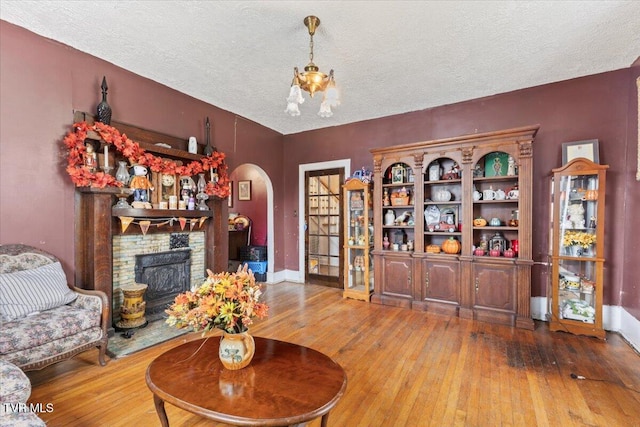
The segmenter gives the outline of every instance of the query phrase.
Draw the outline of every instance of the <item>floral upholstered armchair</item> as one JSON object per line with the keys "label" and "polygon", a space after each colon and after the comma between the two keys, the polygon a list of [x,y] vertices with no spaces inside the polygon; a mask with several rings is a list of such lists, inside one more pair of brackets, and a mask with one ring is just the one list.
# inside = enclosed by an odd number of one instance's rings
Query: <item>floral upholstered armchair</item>
{"label": "floral upholstered armchair", "polygon": [[10,244],[12,245],[0,245],[0,360],[13,363],[24,371],[40,369],[94,347],[98,347],[99,353],[98,357],[100,365],[104,366],[108,339],[107,332],[109,313],[109,304],[105,293],[100,291],[79,289],[68,284],[65,274],[58,259],[47,252],[25,245]]}

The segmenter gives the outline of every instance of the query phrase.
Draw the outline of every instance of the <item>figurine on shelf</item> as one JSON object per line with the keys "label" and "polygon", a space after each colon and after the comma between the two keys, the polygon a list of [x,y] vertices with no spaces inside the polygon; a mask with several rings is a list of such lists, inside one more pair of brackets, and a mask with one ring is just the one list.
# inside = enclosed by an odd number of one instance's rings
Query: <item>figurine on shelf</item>
{"label": "figurine on shelf", "polygon": [[567,211],[569,215],[569,218],[573,224],[573,228],[580,229],[585,228],[585,222],[584,215],[585,211],[584,206],[580,203],[571,204],[567,207]]}
{"label": "figurine on shelf", "polygon": [[97,156],[95,152],[94,145],[90,142],[86,144],[86,151],[84,154],[84,166],[87,171],[93,173],[96,171],[97,163]]}
{"label": "figurine on shelf", "polygon": [[457,163],[455,161],[449,171],[442,176],[443,181],[444,180],[448,180],[457,179],[460,177],[459,174],[460,169]]}
{"label": "figurine on shelf", "polygon": [[383,206],[389,206],[390,202],[389,194],[387,189],[385,188],[383,192]]}
{"label": "figurine on shelf", "polygon": [[596,228],[597,224],[596,223],[596,217],[591,215],[589,223],[589,228]]}
{"label": "figurine on shelf", "polygon": [[383,249],[388,250],[390,245],[390,243],[387,235],[385,235],[383,239]]}
{"label": "figurine on shelf", "polygon": [[180,197],[185,204],[185,206],[188,206],[189,199],[194,196],[197,187],[194,180],[189,176],[180,176],[180,182],[181,186]]}
{"label": "figurine on shelf", "polygon": [[390,209],[386,211],[385,218],[385,225],[394,225],[394,222],[396,218],[393,210]]}
{"label": "figurine on shelf", "polygon": [[509,155],[508,160],[507,176],[515,176],[516,174],[516,164],[515,160],[513,156]]}
{"label": "figurine on shelf", "polygon": [[134,201],[131,206],[134,208],[150,209],[152,207],[149,201],[150,200],[149,193],[153,188],[151,181],[147,177],[147,167],[140,165],[133,165],[134,176],[131,179],[129,186],[133,191],[134,197]]}

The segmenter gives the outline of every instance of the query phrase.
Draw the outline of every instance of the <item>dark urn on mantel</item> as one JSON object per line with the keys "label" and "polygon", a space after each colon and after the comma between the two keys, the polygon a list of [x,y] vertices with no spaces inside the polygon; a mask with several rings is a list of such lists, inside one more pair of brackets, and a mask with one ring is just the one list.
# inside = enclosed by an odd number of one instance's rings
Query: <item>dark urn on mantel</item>
{"label": "dark urn on mantel", "polygon": [[97,120],[109,126],[111,121],[112,112],[111,108],[107,102],[107,92],[108,88],[105,75],[103,77],[101,86],[102,92],[102,101],[98,104],[97,109]]}
{"label": "dark urn on mantel", "polygon": [[207,117],[206,120],[205,124],[206,130],[206,145],[203,152],[205,156],[210,156],[215,150],[216,152],[216,148],[211,145],[210,138],[210,124],[209,117]]}

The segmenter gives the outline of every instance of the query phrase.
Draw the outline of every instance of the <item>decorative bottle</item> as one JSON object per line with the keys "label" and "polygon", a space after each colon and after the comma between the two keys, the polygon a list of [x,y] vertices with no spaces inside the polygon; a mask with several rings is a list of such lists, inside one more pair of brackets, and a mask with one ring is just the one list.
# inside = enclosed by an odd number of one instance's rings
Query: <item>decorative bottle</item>
{"label": "decorative bottle", "polygon": [[102,91],[102,101],[98,104],[97,109],[97,119],[104,124],[109,125],[111,120],[112,112],[111,108],[107,102],[107,92],[108,88],[106,80],[106,77],[103,76],[101,87]]}

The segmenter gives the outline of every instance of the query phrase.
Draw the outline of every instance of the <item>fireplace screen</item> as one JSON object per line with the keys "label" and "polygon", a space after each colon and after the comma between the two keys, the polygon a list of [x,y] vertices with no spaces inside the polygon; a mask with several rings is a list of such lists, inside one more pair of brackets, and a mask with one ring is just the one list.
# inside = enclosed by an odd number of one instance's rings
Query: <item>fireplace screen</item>
{"label": "fireplace screen", "polygon": [[145,296],[146,304],[146,318],[150,321],[157,320],[165,316],[164,310],[172,303],[176,295],[189,289],[190,285],[191,249],[135,255],[135,279],[137,283],[147,284],[148,286]]}

